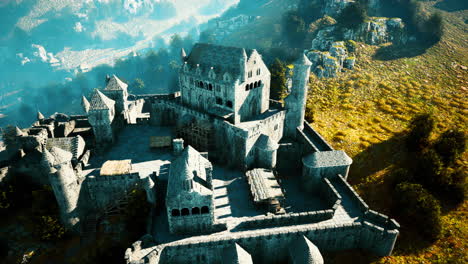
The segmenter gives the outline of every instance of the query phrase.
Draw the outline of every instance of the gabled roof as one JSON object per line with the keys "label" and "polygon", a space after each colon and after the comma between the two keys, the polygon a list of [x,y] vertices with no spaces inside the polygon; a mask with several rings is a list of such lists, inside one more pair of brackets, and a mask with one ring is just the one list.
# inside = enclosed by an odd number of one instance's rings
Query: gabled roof
{"label": "gabled roof", "polygon": [[252,260],[251,255],[236,243],[234,243],[234,244],[228,247],[223,250],[223,264],[253,264]]}
{"label": "gabled roof", "polygon": [[300,236],[295,242],[291,244],[289,248],[290,256],[292,259],[294,264],[323,264],[324,262],[323,258],[318,248],[305,236]]}
{"label": "gabled roof", "polygon": [[93,94],[91,98],[90,106],[90,110],[98,110],[111,109],[114,107],[115,103],[116,102],[106,96],[97,89],[95,89]]}
{"label": "gabled roof", "polygon": [[340,150],[334,150],[332,151],[325,151],[315,152],[303,158],[304,165],[314,168],[329,167],[343,166],[347,166],[352,164],[352,160],[344,151]]}
{"label": "gabled roof", "polygon": [[206,185],[206,173],[205,168],[211,165],[209,161],[205,158],[196,150],[192,147],[188,145],[176,160],[172,162],[169,173],[168,188],[167,196],[176,196],[185,191],[183,187],[184,186],[184,182],[188,180],[193,182],[193,189],[190,191],[194,191],[204,195],[211,194],[212,190]]}
{"label": "gabled roof", "polygon": [[236,79],[241,73],[241,60],[248,60],[246,56],[250,56],[253,50],[248,50],[247,54],[245,49],[241,48],[202,43],[196,43],[186,61],[193,70],[198,63],[205,74],[212,66],[218,75],[219,76],[223,76],[218,73],[224,74],[222,73],[228,72]]}
{"label": "gabled roof", "polygon": [[120,80],[117,76],[113,75],[109,78],[109,79],[106,86],[104,90],[117,90],[115,91],[122,90],[126,90],[128,86],[127,84]]}

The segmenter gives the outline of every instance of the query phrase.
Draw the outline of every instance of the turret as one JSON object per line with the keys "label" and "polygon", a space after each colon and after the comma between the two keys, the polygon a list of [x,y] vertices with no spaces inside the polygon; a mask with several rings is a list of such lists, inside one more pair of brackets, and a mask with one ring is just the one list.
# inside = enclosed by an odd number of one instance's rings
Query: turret
{"label": "turret", "polygon": [[115,101],[114,101],[102,94],[99,90],[95,89],[91,99],[88,115],[89,122],[93,128],[95,139],[97,143],[112,142],[113,140],[112,122],[113,122],[115,115]]}
{"label": "turret", "polygon": [[239,62],[240,64],[240,83],[245,82],[247,74],[247,62],[248,58],[245,49],[242,49],[242,55]]}
{"label": "turret", "polygon": [[294,138],[296,137],[296,128],[303,129],[305,111],[309,78],[310,72],[310,68],[312,64],[306,56],[303,53],[300,58],[294,63],[293,83],[291,93],[287,96],[285,100],[286,116],[284,129],[284,133],[285,137]]}
{"label": "turret", "polygon": [[40,121],[44,120],[45,117],[44,116],[39,110],[37,113],[37,120]]}
{"label": "turret", "polygon": [[187,55],[184,49],[185,48],[181,48],[180,57],[181,57],[181,61],[184,62],[185,62],[185,61],[187,57]]}
{"label": "turret", "polygon": [[72,227],[79,221],[77,209],[77,205],[80,191],[80,184],[74,171],[71,164],[72,154],[59,148],[53,147],[50,152],[44,148],[42,161],[43,165],[46,169],[46,171],[49,175],[49,180],[57,201],[61,214],[62,220],[67,227]]}
{"label": "turret", "polygon": [[85,113],[88,113],[90,108],[90,104],[88,100],[87,101],[86,97],[82,96],[82,104],[81,104]]}

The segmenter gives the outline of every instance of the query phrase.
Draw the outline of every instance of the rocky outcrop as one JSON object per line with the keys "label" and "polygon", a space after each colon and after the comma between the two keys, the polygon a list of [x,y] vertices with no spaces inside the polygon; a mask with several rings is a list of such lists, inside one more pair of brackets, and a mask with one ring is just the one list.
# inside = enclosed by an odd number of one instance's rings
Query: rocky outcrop
{"label": "rocky outcrop", "polygon": [[345,68],[352,69],[355,63],[355,58],[348,55],[348,50],[345,45],[343,41],[332,43],[328,51],[321,51],[315,50],[307,52],[307,56],[312,63],[311,69],[319,78],[328,77],[334,77]]}
{"label": "rocky outcrop", "polygon": [[376,18],[374,17],[363,23],[357,30],[351,29],[344,31],[343,35],[344,39],[349,40],[355,40],[364,42],[371,45],[378,45],[383,43],[392,42],[396,44],[404,44],[409,40],[404,32],[404,24],[400,18]]}
{"label": "rocky outcrop", "polygon": [[339,13],[349,4],[356,1],[352,0],[325,0],[324,12],[325,15],[329,15],[333,16],[338,14]]}

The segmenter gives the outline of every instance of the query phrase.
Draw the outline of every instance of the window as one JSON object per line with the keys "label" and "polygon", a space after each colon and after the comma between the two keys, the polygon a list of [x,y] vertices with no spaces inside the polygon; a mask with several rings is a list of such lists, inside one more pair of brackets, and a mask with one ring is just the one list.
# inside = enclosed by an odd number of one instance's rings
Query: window
{"label": "window", "polygon": [[200,82],[200,86],[198,87],[203,88],[204,86],[204,84],[201,80]]}
{"label": "window", "polygon": [[250,89],[249,90],[249,85],[247,84],[245,88],[245,91],[249,91]]}
{"label": "window", "polygon": [[274,127],[274,130],[278,130],[278,125],[277,123]]}
{"label": "window", "polygon": [[214,85],[210,84],[209,83],[208,90],[212,91],[213,90],[213,86]]}
{"label": "window", "polygon": [[227,107],[232,108],[233,106],[233,105],[232,101],[227,101],[226,104]]}
{"label": "window", "polygon": [[257,75],[260,75],[261,73],[261,69],[259,69],[261,68],[257,69]]}
{"label": "window", "polygon": [[181,211],[181,215],[184,216],[186,216],[190,214],[190,212],[188,208],[183,208]]}
{"label": "window", "polygon": [[201,209],[201,214],[208,214],[209,213],[209,209],[208,206],[203,206]]}
{"label": "window", "polygon": [[250,90],[253,89],[253,83],[251,83],[249,88]]}
{"label": "window", "polygon": [[180,211],[177,209],[173,209],[171,213],[172,216],[180,216]]}
{"label": "window", "polygon": [[200,209],[198,207],[194,207],[193,209],[192,207],[192,215],[200,214]]}
{"label": "window", "polygon": [[259,88],[262,84],[261,80],[259,80],[258,82],[258,86]]}
{"label": "window", "polygon": [[216,104],[222,105],[223,104],[223,100],[221,98],[217,97],[216,98]]}

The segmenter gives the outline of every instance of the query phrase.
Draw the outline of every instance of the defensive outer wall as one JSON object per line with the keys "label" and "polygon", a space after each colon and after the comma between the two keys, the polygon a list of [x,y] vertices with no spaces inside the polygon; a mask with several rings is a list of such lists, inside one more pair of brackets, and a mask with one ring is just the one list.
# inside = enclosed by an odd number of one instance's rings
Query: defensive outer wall
{"label": "defensive outer wall", "polygon": [[352,188],[341,175],[323,179],[323,190],[320,194],[327,202],[331,209],[291,214],[239,218],[238,222],[234,223],[235,227],[227,231],[204,236],[193,237],[169,243],[157,245],[142,245],[142,241],[137,241],[126,252],[126,261],[131,264],[154,263],[221,263],[223,250],[236,243],[252,254],[253,262],[264,263],[276,263],[287,260],[290,245],[297,239],[304,235],[323,251],[336,251],[350,249],[366,249],[380,256],[390,255],[397,239],[399,226],[396,221],[372,210]]}

